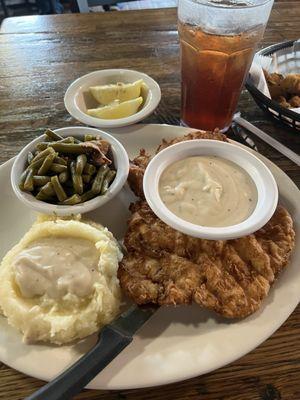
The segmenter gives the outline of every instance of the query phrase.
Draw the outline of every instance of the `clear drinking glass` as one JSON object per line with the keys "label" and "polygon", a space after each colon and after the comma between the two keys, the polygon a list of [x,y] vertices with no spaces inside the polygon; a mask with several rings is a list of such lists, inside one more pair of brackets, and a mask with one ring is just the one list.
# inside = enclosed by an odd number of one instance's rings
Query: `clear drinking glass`
{"label": "clear drinking glass", "polygon": [[257,44],[263,36],[274,0],[179,0],[178,9],[178,25],[181,53],[181,117],[182,123],[194,128],[209,130],[216,128],[226,131],[230,125],[236,108],[245,77],[250,67]]}

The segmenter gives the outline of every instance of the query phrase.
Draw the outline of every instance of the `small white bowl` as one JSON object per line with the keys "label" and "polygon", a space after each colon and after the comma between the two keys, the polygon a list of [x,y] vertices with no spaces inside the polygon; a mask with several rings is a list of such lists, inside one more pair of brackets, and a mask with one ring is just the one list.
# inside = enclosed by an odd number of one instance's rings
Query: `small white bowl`
{"label": "small white bowl", "polygon": [[[67,110],[72,116],[81,122],[90,126],[105,128],[116,128],[134,124],[150,115],[156,108],[160,102],[161,94],[160,88],[157,82],[147,75],[138,71],[123,69],[106,69],[92,72],[77,79],[70,85],[65,94],[64,103]],[[142,78],[148,87],[148,91],[144,95],[144,101],[141,110],[129,117],[117,119],[102,119],[90,116],[86,112],[87,108],[94,108],[100,105],[89,95],[89,87],[99,85],[103,85],[120,82],[127,83],[132,83]]]}
{"label": "small white bowl", "polygon": [[[212,140],[205,140],[184,141],[168,147],[156,155],[151,161],[147,167],[144,175],[143,184],[144,194],[149,205],[155,214],[164,222],[175,229],[188,235],[204,239],[219,240],[232,239],[245,236],[256,231],[266,224],[273,214],[276,208],[278,200],[278,190],[276,182],[272,174],[263,162],[251,153],[239,146],[229,143]],[[186,221],[173,214],[164,204],[159,195],[159,189],[158,187],[161,174],[169,165],[179,160],[189,157],[202,155],[205,156],[218,156],[236,163],[248,173],[256,185],[258,196],[257,204],[253,212],[247,219],[240,223],[235,225],[223,227],[209,227],[197,225]]]}
{"label": "small white bowl", "polygon": [[126,182],[129,171],[129,159],[126,151],[121,143],[112,136],[98,129],[83,127],[67,127],[53,130],[62,136],[72,136],[80,138],[86,134],[99,135],[111,144],[112,152],[117,172],[114,180],[105,195],[96,197],[86,202],[70,206],[56,205],[37,200],[34,196],[29,193],[21,191],[19,187],[19,183],[20,177],[25,168],[28,152],[34,150],[37,143],[46,140],[46,135],[39,136],[23,148],[16,158],[11,171],[11,183],[15,194],[25,205],[34,210],[46,214],[68,215],[88,212],[102,206],[114,197],[122,188]]}

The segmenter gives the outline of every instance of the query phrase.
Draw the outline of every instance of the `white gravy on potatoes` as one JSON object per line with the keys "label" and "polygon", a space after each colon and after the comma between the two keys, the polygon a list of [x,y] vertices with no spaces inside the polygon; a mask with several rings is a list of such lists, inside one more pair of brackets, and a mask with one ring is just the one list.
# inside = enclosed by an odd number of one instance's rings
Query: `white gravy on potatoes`
{"label": "white gravy on potatoes", "polygon": [[14,259],[15,280],[20,290],[21,294],[24,298],[32,298],[36,296],[42,296],[46,294],[51,298],[58,299],[68,294],[72,294],[81,297],[88,296],[92,291],[96,276],[100,273],[98,272],[99,252],[92,241],[84,239],[72,237],[46,237],[38,240],[34,241]]}
{"label": "white gravy on potatoes", "polygon": [[203,226],[212,227],[224,227],[237,224],[248,218],[253,212],[257,203],[257,189],[255,184],[249,174],[243,169],[232,161],[215,156],[194,156],[177,161],[167,167],[163,172],[159,181],[159,194],[166,207],[173,213],[180,218],[191,223]]}

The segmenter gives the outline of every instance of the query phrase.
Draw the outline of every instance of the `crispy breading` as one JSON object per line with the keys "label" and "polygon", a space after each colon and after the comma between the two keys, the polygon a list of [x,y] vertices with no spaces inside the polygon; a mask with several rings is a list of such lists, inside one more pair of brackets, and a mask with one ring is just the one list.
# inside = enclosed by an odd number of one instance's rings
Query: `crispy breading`
{"label": "crispy breading", "polygon": [[220,129],[216,129],[212,132],[208,131],[193,131],[185,135],[169,140],[163,139],[161,144],[157,147],[156,154],[160,151],[174,144],[184,141],[200,139],[206,139],[223,141],[228,142],[227,137],[218,130]]}
{"label": "crispy breading", "polygon": [[[147,153],[145,149],[141,149],[139,155],[135,159],[130,162],[130,167],[128,179],[129,186],[136,196],[143,198],[144,197],[143,190],[143,176],[146,168],[152,157],[152,156]],[[226,135],[221,134],[217,128],[214,132],[200,131],[194,131],[190,133],[180,137],[176,137],[175,139],[167,141],[168,140],[163,139],[161,144],[158,147],[155,153],[156,154],[160,151],[169,146],[183,141],[199,139],[210,139],[222,141],[227,141]]]}
{"label": "crispy breading", "polygon": [[[124,243],[128,251],[120,265],[118,273],[121,286],[130,298],[138,304],[154,303],[161,305],[171,305],[196,303],[229,318],[240,318],[249,315],[257,310],[268,293],[271,285],[287,264],[294,246],[295,236],[292,219],[286,209],[279,205],[272,218],[266,225],[254,234],[239,239],[224,241],[212,241],[191,237],[175,230],[161,221],[152,211],[144,200],[130,206],[132,215],[129,221]],[[142,199],[144,198],[142,185],[144,172],[152,156],[141,149],[140,155],[132,161],[129,177],[129,182],[134,193]],[[211,132],[198,131],[169,141],[163,140],[156,153],[171,145],[185,140],[202,139],[211,139],[227,141],[226,137],[217,131]]]}
{"label": "crispy breading", "polygon": [[143,178],[145,170],[147,166],[151,159],[151,156],[143,149],[141,149],[140,152],[139,156],[138,156],[132,161],[130,161],[130,166],[128,178],[128,183],[131,189],[134,193],[137,196],[142,198],[144,197],[143,188]]}
{"label": "crispy breading", "polygon": [[254,234],[238,239],[226,241],[211,241],[190,237],[175,230],[159,220],[143,200],[131,206],[132,216],[130,220],[124,242],[128,252],[121,262],[118,274],[122,288],[133,301],[139,304],[153,303],[163,305],[189,304],[193,301],[226,317],[233,318],[244,317],[256,311],[260,306],[275,279],[288,263],[294,244],[295,235],[292,220],[286,209],[279,206],[271,220],[261,229]]}

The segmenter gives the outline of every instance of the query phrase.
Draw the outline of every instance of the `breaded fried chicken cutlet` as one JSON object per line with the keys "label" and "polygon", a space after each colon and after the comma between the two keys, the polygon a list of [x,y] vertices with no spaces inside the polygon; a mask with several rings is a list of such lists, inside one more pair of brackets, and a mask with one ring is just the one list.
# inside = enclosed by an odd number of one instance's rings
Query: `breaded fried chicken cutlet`
{"label": "breaded fried chicken cutlet", "polygon": [[294,236],[293,223],[289,214],[283,207],[279,206],[270,221],[261,229],[254,234],[239,239],[224,241],[212,241],[190,237],[175,230],[164,223],[154,214],[145,201],[141,201],[131,206],[132,216],[130,220],[124,243],[128,251],[121,263],[118,274],[122,288],[131,299],[138,304],[154,303],[161,305],[189,304],[194,301],[201,306],[211,309],[226,317],[235,318],[244,317],[254,312],[260,307],[262,300],[266,297],[273,282],[287,264],[294,245]]}
{"label": "breaded fried chicken cutlet", "polygon": [[[142,151],[133,162],[129,180],[132,190],[142,199],[129,207],[132,213],[124,241],[127,252],[120,264],[118,274],[121,286],[126,294],[137,304],[174,305],[196,303],[229,318],[240,318],[248,316],[260,308],[263,299],[267,296],[271,286],[282,270],[287,266],[295,240],[295,234],[291,217],[285,207],[279,206],[271,219],[263,228],[251,235],[234,240],[216,241],[194,238],[177,231],[164,223],[154,214],[143,198],[142,186],[143,174],[151,156]],[[196,132],[167,142],[165,141],[158,147],[157,152],[170,145],[180,141],[207,138],[226,141],[226,137],[219,133]]]}

